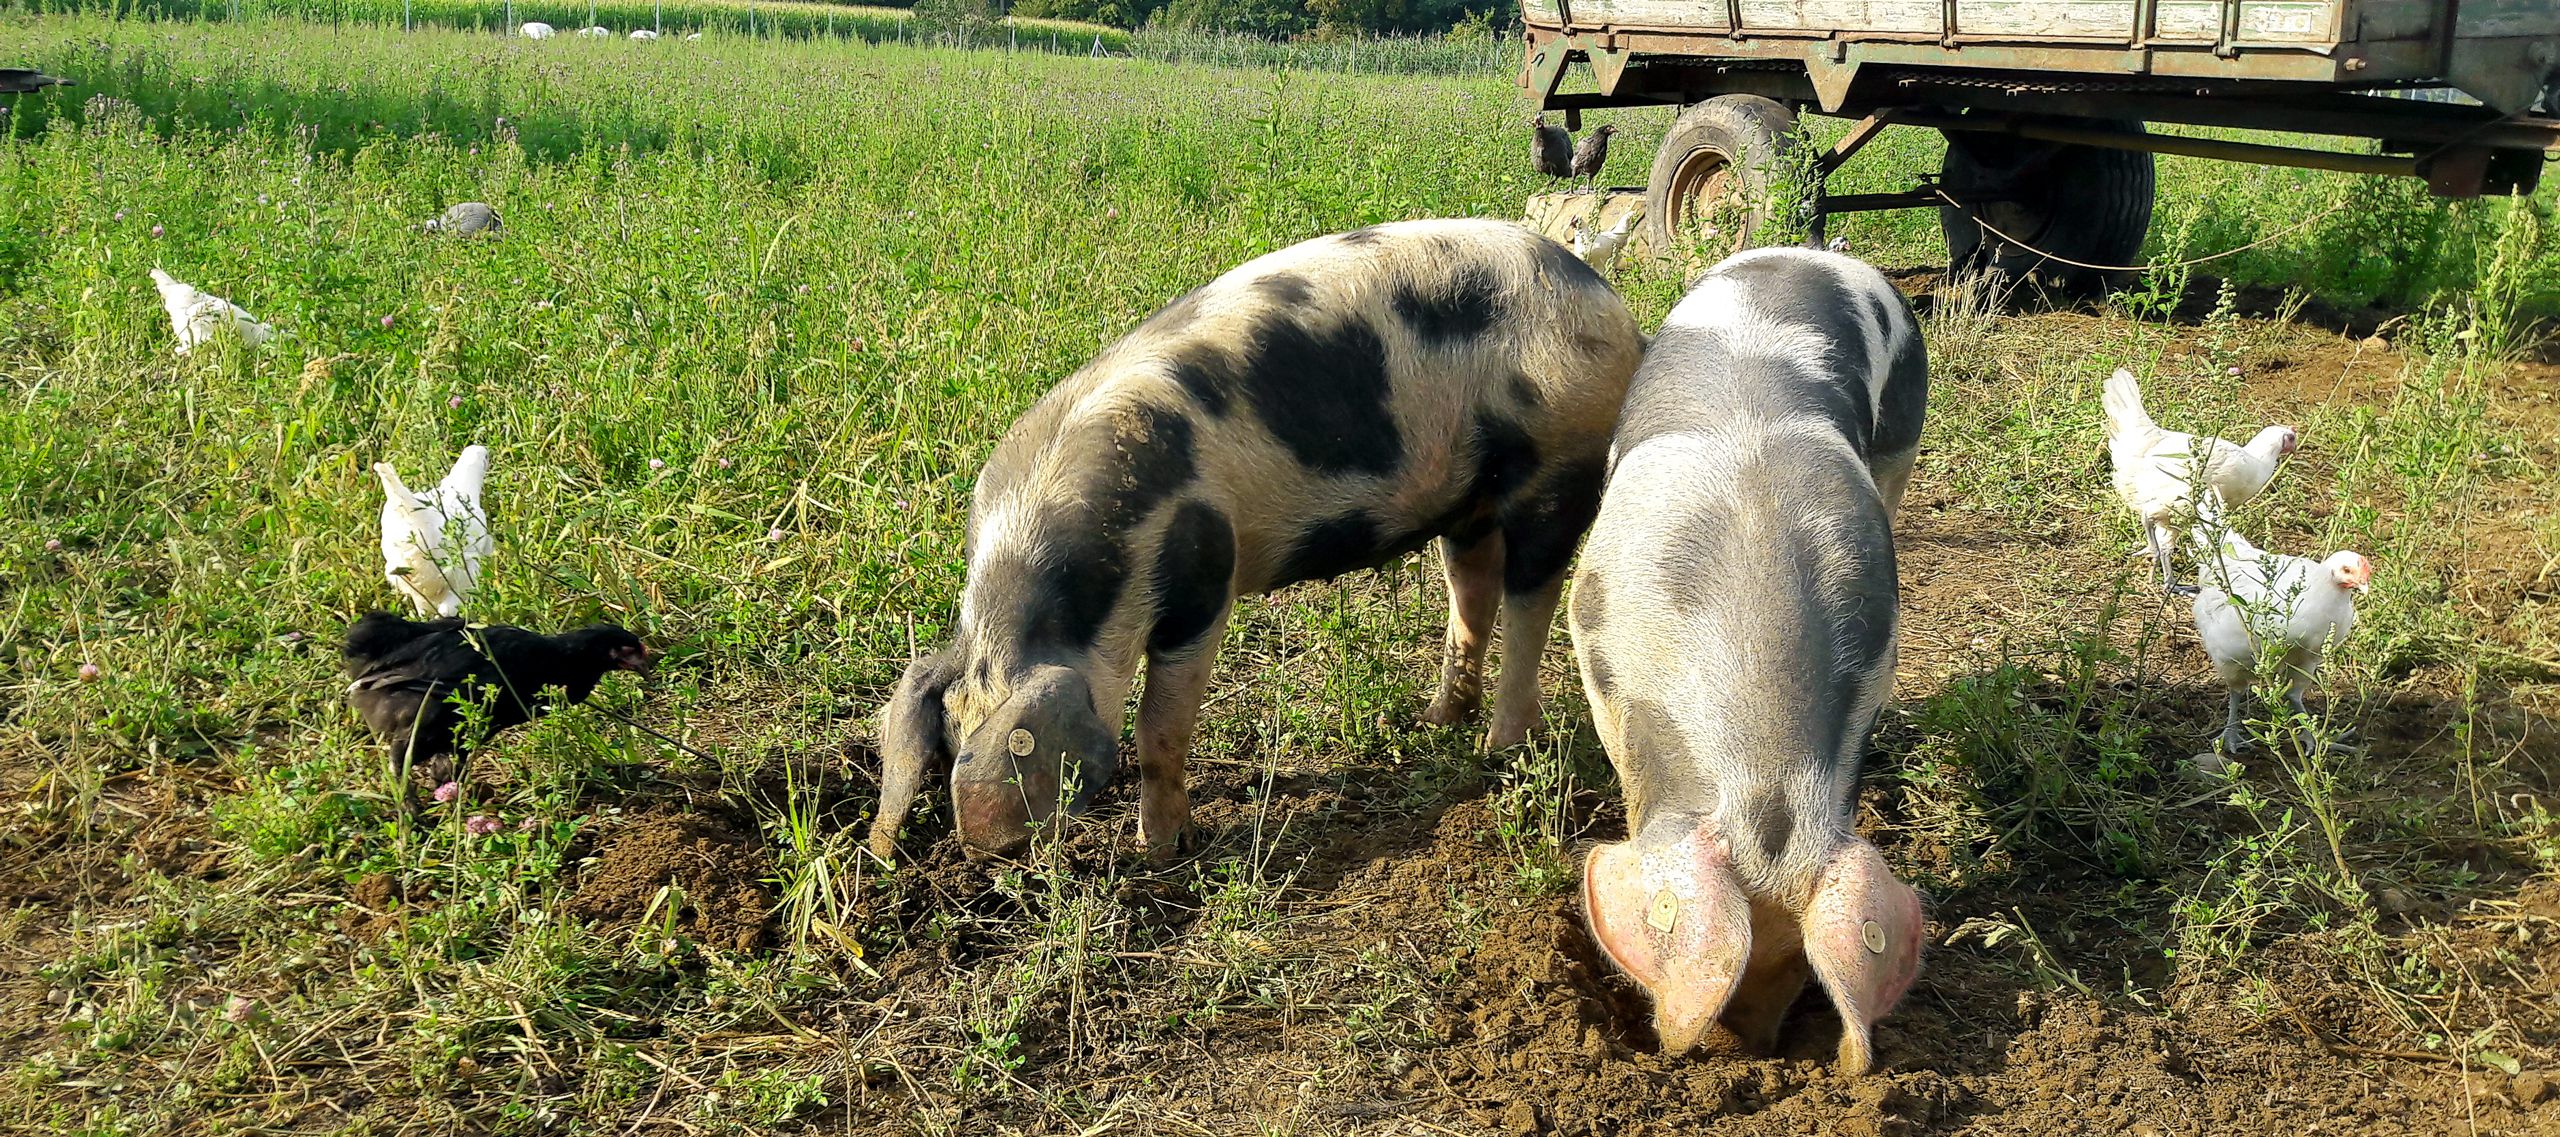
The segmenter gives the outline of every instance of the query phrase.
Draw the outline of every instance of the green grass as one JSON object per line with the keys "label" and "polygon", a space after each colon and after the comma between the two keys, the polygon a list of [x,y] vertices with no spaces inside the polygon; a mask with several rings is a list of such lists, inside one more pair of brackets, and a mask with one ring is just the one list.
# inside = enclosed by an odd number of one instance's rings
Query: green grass
{"label": "green grass", "polygon": [[[880,871],[853,851],[871,791],[846,751],[916,645],[939,639],[961,583],[960,536],[974,472],[1013,415],[1151,309],[1248,257],[1320,234],[1408,216],[1515,214],[1539,181],[1523,169],[1519,103],[1505,76],[1379,77],[724,36],[676,50],[381,28],[378,10],[343,26],[11,17],[0,54],[83,82],[14,105],[0,163],[0,788],[15,800],[10,849],[59,882],[41,903],[12,875],[0,915],[42,967],[9,972],[0,1107],[74,1133],[241,1127],[616,1132],[651,1115],[736,1133],[827,1115],[970,1133],[988,1117],[1081,1129],[1123,1110],[1076,1075],[1134,1052],[1184,1054],[1231,1023],[1312,1032],[1289,1060],[1359,1071],[1448,1047],[1464,967],[1399,940],[1499,946],[1527,905],[1555,903],[1615,792],[1558,653],[1548,660],[1556,742],[1486,763],[1450,734],[1410,730],[1441,616],[1427,563],[1243,607],[1203,729],[1201,778],[1227,777],[1210,850],[1170,875],[1128,877],[1124,815],[1040,863],[997,876]],[[2517,723],[2548,715],[2555,627],[2536,602],[2475,591],[2464,546],[2517,513],[2485,495],[2548,476],[2549,440],[2516,426],[2497,379],[2520,330],[2560,293],[2535,205],[2434,203],[2400,183],[2163,161],[2162,256],[2242,245],[2332,207],[2337,219],[2229,262],[2236,279],[2404,307],[2405,371],[2362,399],[2286,401],[2315,447],[2247,519],[2270,548],[2358,547],[2384,566],[2361,629],[2324,684],[2332,711],[2426,723],[2425,740],[2328,766],[2268,762],[2238,784],[2196,787],[2178,768],[2220,713],[2170,610],[2150,603],[2095,451],[2097,379],[2118,362],[2144,369],[2163,417],[2212,427],[2256,422],[2228,368],[2330,351],[2335,338],[2221,312],[2184,327],[2128,314],[2012,319],[1947,300],[1929,318],[1937,388],[1919,499],[1948,548],[1987,547],[1965,591],[1927,596],[1875,778],[1892,849],[1993,960],[2019,956],[2020,982],[2124,995],[2246,971],[2280,938],[2329,950],[2413,1025],[2441,1011],[2471,1043],[2491,1000],[2394,940],[2337,865],[2450,905],[2513,895],[2517,874],[2465,849],[2496,846],[2549,873],[2560,847]],[[404,828],[386,810],[380,759],[344,712],[331,641],[352,614],[382,604],[373,460],[426,473],[471,441],[491,445],[498,547],[476,616],[546,626],[610,615],[673,655],[647,697],[617,680],[598,699],[713,756],[681,754],[594,713],[569,712],[513,735],[480,766],[499,835],[471,836],[454,809]],[[735,815],[770,851],[776,942],[750,952],[690,940],[673,885],[639,927],[586,929],[561,916],[565,872],[641,802]],[[289,333],[272,348],[172,358],[153,265],[232,299]],[[1479,849],[1482,869],[1398,879],[1391,925],[1359,925],[1326,896],[1392,834],[1379,862]],[[1936,161],[1932,139],[1903,132],[1870,147],[1835,190],[1897,189]],[[1927,216],[1857,216],[1835,229],[1883,263],[1934,263]],[[416,225],[462,199],[500,206],[503,241],[428,241]],[[358,928],[340,897],[380,873],[418,899]],[[1626,113],[1615,180],[1633,183],[1668,117]],[[1638,266],[1619,282],[1650,325],[1680,282]],[[2539,1036],[2506,1024],[2473,1048],[2535,1054]],[[1125,890],[1169,889],[1170,923]],[[1476,827],[1433,846],[1444,813]]]}

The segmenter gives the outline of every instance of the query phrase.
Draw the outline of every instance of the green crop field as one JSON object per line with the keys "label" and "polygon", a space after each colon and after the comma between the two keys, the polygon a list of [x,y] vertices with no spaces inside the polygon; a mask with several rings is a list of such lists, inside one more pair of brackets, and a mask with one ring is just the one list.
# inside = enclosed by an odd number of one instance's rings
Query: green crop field
{"label": "green crop field", "polygon": [[[1932,948],[1919,990],[1880,1031],[1887,1072],[1864,1082],[1825,1074],[1827,1006],[1778,1058],[1662,1059],[1569,950],[1579,850],[1621,822],[1562,639],[1548,659],[1546,740],[1504,755],[1412,723],[1434,673],[1442,587],[1431,556],[1243,605],[1210,699],[1196,776],[1205,847],[1165,870],[1133,855],[1133,792],[1024,865],[972,866],[921,816],[896,868],[859,851],[875,793],[874,713],[913,651],[943,635],[962,582],[961,534],[975,471],[1014,414],[1155,307],[1260,252],[1385,219],[1516,215],[1539,189],[1507,66],[1418,65],[1420,45],[1259,47],[1234,66],[932,47],[798,30],[687,43],[513,39],[450,26],[401,32],[395,4],[306,25],[274,3],[237,22],[46,14],[0,4],[0,60],[81,81],[12,103],[0,129],[0,922],[0,1123],[67,1133],[1379,1133],[1842,1132],[2277,1131],[2344,1116],[2355,1133],[2560,1126],[2541,1074],[2560,1066],[2560,824],[2552,798],[2560,699],[2560,422],[2539,324],[2560,307],[2549,200],[2438,203],[2419,184],[2164,159],[2151,252],[2162,262],[2269,241],[2205,268],[2164,272],[2087,311],[2010,315],[1937,281],[1931,218],[1861,214],[1833,229],[1923,295],[1936,382],[1921,470],[1903,519],[1904,671],[1871,762],[1860,824],[1930,899]],[[2305,448],[2243,524],[2288,553],[2358,548],[2381,568],[2315,703],[2363,742],[2352,754],[2266,754],[2224,778],[2193,775],[2223,707],[2180,604],[2158,601],[2107,484],[2096,383],[2118,364],[2143,373],[2163,419],[2234,436],[2281,417]],[[400,818],[382,757],[346,710],[334,639],[357,613],[395,603],[380,574],[376,460],[429,481],[468,443],[490,445],[496,550],[473,617],[550,628],[607,616],[669,653],[658,674],[505,737],[475,762],[465,800]],[[175,357],[152,267],[235,301],[284,335]],[[1833,189],[1904,189],[1938,154],[1914,133],[1868,149]],[[1625,113],[1610,181],[1635,185],[1670,112]],[[1671,269],[1629,263],[1616,279],[1649,329],[1681,292]],[[419,224],[475,199],[503,212],[500,240],[435,240]]]}

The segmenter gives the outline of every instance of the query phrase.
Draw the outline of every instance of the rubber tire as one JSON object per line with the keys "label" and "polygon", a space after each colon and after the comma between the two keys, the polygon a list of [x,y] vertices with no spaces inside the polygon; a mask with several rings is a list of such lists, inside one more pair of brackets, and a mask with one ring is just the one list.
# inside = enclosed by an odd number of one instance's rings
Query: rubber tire
{"label": "rubber tire", "polygon": [[1753,203],[1733,251],[1750,247],[1753,236],[1767,223],[1766,206],[1774,180],[1793,165],[1788,161],[1796,142],[1797,116],[1783,104],[1756,95],[1730,94],[1709,99],[1684,109],[1662,140],[1652,164],[1646,195],[1646,216],[1642,224],[1648,246],[1658,255],[1672,255],[1679,247],[1674,243],[1685,217],[1686,205],[1674,201],[1674,186],[1683,166],[1699,158],[1716,158],[1741,175],[1739,188]]}
{"label": "rubber tire", "polygon": [[[1990,133],[1950,131],[1940,184],[1956,198],[1992,193],[2015,199],[1977,207],[1994,227],[2052,254],[2096,265],[2137,265],[2153,212],[2156,181],[2154,154],[2043,142]],[[1952,276],[1988,275],[1995,287],[2010,291],[2022,286],[2070,299],[2098,295],[2135,274],[2069,266],[1990,236],[1967,210],[1941,205],[1938,212]],[[2139,121],[2056,120],[2076,128],[2143,134]]]}

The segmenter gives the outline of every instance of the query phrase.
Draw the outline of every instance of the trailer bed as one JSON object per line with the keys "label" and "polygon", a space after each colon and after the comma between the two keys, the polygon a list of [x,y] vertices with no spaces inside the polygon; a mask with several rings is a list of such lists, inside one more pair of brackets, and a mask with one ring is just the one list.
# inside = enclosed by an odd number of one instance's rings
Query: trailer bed
{"label": "trailer bed", "polygon": [[2363,90],[2439,84],[2461,90],[2499,112],[2522,112],[2541,98],[2560,59],[2560,5],[2544,0],[1523,0],[1531,47],[1560,41],[1591,54],[1606,87],[1610,69],[1650,57],[1802,63],[1826,111],[1841,111],[1857,71],[1870,65],[2119,77],[2149,76],[2228,83],[2322,84]]}

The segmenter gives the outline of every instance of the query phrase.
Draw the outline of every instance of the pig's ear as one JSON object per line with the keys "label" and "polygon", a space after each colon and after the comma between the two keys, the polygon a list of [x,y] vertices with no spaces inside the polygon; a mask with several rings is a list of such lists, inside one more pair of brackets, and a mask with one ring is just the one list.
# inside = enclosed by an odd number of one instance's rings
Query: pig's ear
{"label": "pig's ear", "polygon": [[1843,1023],[1839,1057],[1843,1074],[1864,1074],[1871,1066],[1873,1025],[1893,1009],[1915,980],[1926,926],[1918,895],[1894,876],[1879,852],[1866,841],[1853,838],[1828,857],[1803,919],[1806,955],[1825,989],[1829,992]]}
{"label": "pig's ear", "polygon": [[1670,843],[1631,841],[1597,847],[1587,861],[1584,900],[1594,939],[1615,964],[1643,985],[1655,998],[1657,1029],[1665,1055],[1685,1054],[1723,1011],[1749,961],[1751,946],[1750,906],[1709,823],[1704,820]]}
{"label": "pig's ear", "polygon": [[872,852],[885,861],[894,857],[897,834],[929,768],[950,762],[950,749],[946,736],[943,694],[960,672],[959,651],[954,646],[913,661],[882,716],[880,731],[883,757],[882,794],[869,841]]}

